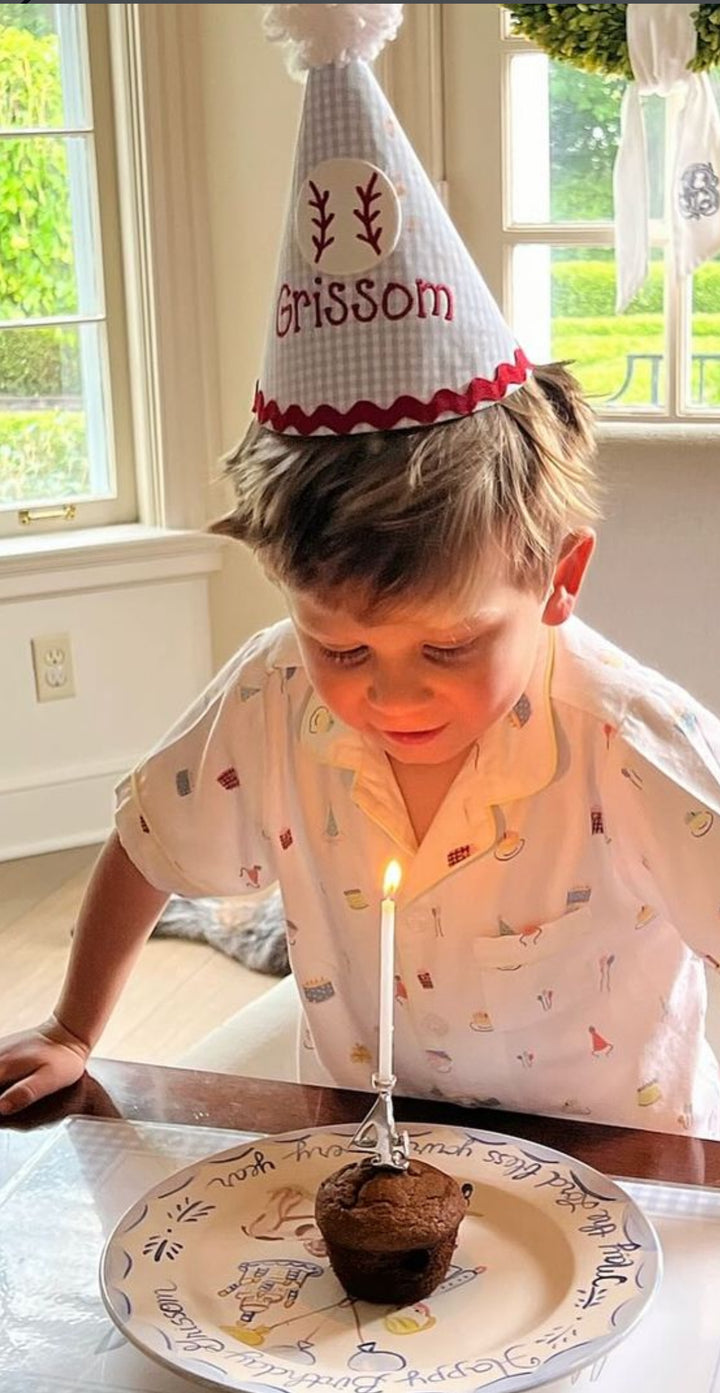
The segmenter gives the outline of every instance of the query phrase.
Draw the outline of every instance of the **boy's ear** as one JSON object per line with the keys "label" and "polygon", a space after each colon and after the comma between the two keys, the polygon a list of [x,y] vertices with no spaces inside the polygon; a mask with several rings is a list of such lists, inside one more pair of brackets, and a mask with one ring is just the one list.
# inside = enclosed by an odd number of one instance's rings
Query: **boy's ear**
{"label": "boy's ear", "polygon": [[588,528],[573,534],[566,540],[554,573],[551,590],[543,612],[543,623],[555,627],[565,622],[572,613],[595,547],[596,536],[593,530]]}

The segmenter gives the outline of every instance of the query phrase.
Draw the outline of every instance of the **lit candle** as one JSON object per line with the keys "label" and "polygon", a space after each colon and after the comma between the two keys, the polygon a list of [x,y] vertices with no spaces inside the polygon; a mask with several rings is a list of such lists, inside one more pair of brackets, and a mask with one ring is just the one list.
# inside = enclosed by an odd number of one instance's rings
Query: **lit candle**
{"label": "lit candle", "polygon": [[378,1075],[380,1081],[389,1083],[393,1075],[394,958],[395,912],[395,898],[401,879],[401,867],[396,860],[388,864],[385,873],[381,906],[379,1030]]}

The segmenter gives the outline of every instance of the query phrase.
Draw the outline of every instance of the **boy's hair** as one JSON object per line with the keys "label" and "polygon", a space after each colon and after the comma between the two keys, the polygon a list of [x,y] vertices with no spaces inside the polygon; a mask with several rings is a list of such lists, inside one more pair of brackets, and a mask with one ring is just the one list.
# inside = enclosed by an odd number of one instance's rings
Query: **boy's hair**
{"label": "boy's hair", "polygon": [[484,556],[498,546],[506,561],[508,578],[522,588],[545,592],[566,536],[598,516],[593,461],[595,450],[592,413],[573,377],[562,364],[537,367],[527,383],[496,404],[467,417],[423,429],[306,438],[275,434],[253,423],[241,445],[223,461],[238,500],[232,513],[214,524],[211,530],[246,542],[274,580],[295,589],[325,592],[339,588],[363,596],[363,608],[373,610],[408,595],[420,600],[461,594],[476,577]]}

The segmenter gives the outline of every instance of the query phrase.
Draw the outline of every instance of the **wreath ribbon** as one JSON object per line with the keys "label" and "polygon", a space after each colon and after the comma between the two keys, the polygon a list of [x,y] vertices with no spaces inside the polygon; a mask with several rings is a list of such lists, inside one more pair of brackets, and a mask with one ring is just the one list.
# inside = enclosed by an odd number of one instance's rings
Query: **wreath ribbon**
{"label": "wreath ribbon", "polygon": [[676,274],[683,276],[720,251],[720,116],[707,73],[689,73],[688,64],[696,54],[697,36],[692,16],[696,6],[685,4],[627,4],[627,32],[629,56],[634,78],[624,93],[621,114],[621,136],[614,171],[615,242],[616,254],[616,310],[623,310],[643,285],[649,269],[649,194],[646,135],[641,96],[656,94],[665,97],[680,91],[683,98],[675,129],[675,154],[672,181],[672,239]]}

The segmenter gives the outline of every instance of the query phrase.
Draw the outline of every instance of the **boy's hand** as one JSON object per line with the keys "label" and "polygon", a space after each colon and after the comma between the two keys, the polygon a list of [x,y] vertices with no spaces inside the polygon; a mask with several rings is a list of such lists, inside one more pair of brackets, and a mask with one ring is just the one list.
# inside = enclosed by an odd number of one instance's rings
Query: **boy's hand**
{"label": "boy's hand", "polygon": [[38,1100],[75,1082],[82,1076],[90,1049],[53,1016],[39,1027],[18,1032],[0,1041],[0,1112],[0,1116],[18,1112]]}

